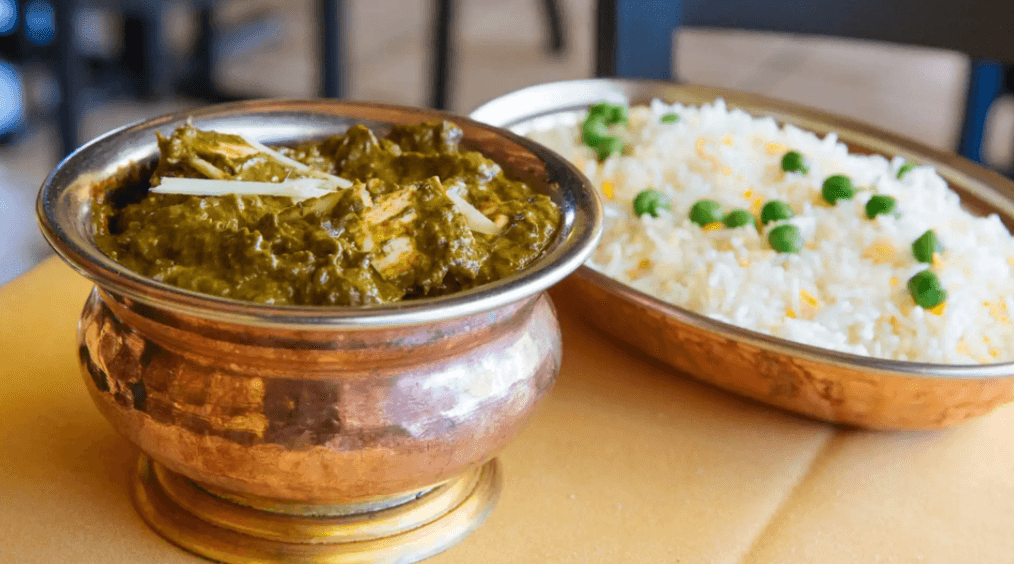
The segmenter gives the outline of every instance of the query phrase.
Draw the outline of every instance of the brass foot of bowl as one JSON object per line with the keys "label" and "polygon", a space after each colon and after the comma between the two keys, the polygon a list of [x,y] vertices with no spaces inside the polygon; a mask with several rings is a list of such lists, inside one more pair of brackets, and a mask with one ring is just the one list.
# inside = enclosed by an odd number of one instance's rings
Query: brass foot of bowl
{"label": "brass foot of bowl", "polygon": [[495,459],[461,476],[420,494],[393,500],[389,503],[377,502],[349,506],[272,503],[222,496],[214,494],[141,454],[131,485],[133,501],[144,520],[163,537],[185,549],[213,560],[235,564],[270,563],[405,563],[418,561],[443,551],[461,541],[485,521],[497,501],[502,482],[498,463]]}

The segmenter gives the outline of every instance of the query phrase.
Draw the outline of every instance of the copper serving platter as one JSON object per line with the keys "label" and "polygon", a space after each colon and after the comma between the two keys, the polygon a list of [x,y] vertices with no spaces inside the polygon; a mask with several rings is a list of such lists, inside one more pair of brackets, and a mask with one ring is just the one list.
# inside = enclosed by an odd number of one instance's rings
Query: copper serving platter
{"label": "copper serving platter", "polygon": [[[560,293],[581,302],[580,310],[587,322],[620,341],[696,379],[777,407],[831,422],[879,429],[932,428],[955,424],[986,413],[1014,399],[1014,362],[983,365],[946,365],[886,360],[837,352],[784,340],[727,324],[659,300],[583,266],[560,285]],[[1014,183],[963,158],[853,120],[793,104],[729,90],[646,80],[595,79],[551,83],[529,87],[487,102],[471,113],[471,118],[521,133],[537,129],[558,115],[583,111],[591,104],[603,100],[644,104],[656,97],[670,103],[701,104],[722,97],[729,106],[822,134],[835,131],[852,152],[900,156],[914,163],[933,166],[959,195],[965,208],[978,215],[997,213],[1010,230],[1014,223]]]}

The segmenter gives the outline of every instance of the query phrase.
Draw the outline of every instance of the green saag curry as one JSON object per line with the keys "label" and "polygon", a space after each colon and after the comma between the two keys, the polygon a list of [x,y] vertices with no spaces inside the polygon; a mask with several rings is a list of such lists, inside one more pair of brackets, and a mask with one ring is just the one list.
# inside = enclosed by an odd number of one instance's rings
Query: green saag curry
{"label": "green saag curry", "polygon": [[271,304],[359,306],[450,294],[503,278],[531,264],[550,243],[561,223],[558,206],[523,183],[506,178],[498,165],[479,153],[460,149],[461,129],[447,123],[394,127],[387,137],[379,140],[368,128],[356,125],[340,136],[298,146],[269,148],[241,136],[181,127],[168,138],[159,135],[160,160],[150,181],[151,189],[127,202],[107,191],[97,192],[93,208],[96,244],[110,257],[137,273],[186,289],[236,299]]}

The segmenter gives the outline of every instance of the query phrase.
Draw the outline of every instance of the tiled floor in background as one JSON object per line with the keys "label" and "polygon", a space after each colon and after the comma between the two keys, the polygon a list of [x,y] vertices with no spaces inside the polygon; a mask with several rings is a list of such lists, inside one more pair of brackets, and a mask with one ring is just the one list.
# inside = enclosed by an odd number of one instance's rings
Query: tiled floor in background
{"label": "tiled floor in background", "polygon": [[[957,53],[886,44],[760,33],[686,29],[676,35],[676,63],[681,78],[688,82],[733,88],[779,98],[853,117],[915,138],[931,146],[949,149],[955,145],[964,95],[968,59]],[[456,43],[458,58],[453,77],[452,108],[464,113],[489,98],[535,83],[592,76],[592,0],[566,0],[564,12],[569,50],[559,57],[546,53],[544,22],[538,0],[472,0],[460,4]],[[430,12],[427,3],[379,0],[352,2],[348,22],[351,46],[350,97],[412,105],[423,105],[428,98]],[[264,96],[313,97],[318,82],[312,1],[255,0],[241,3],[235,0],[225,5],[223,21],[235,21],[263,7],[283,12],[287,17],[277,41],[224,62],[220,78],[227,87]],[[35,232],[30,203],[44,177],[56,163],[55,132],[51,126],[39,126],[17,144],[0,148],[0,165],[14,172],[3,176],[15,196],[0,191],[0,237],[0,284],[48,251]],[[190,100],[171,100],[153,103],[116,102],[91,109],[82,127],[86,139],[123,124],[196,104]],[[1014,103],[1003,103],[991,128],[990,154],[1006,155],[1014,138]],[[180,23],[172,35],[182,41],[193,32]]]}

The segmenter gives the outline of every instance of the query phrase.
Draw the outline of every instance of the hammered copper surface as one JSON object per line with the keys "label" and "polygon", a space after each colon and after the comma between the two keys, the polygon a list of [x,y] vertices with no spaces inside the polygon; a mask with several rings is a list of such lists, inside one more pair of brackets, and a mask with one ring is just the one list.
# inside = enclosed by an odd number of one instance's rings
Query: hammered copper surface
{"label": "hammered copper surface", "polygon": [[[582,266],[553,293],[581,302],[579,310],[587,322],[619,340],[699,380],[769,404],[828,421],[874,428],[930,428],[954,424],[988,412],[1014,400],[1014,363],[969,366],[929,364],[869,358],[803,345],[730,325],[661,301]],[[647,80],[597,79],[544,84],[526,88],[491,101],[472,112],[471,118],[521,132],[541,127],[556,115],[583,111],[591,104],[604,100],[642,105],[657,97],[670,103],[703,104],[723,97],[730,108],[740,108],[756,116],[768,116],[822,135],[833,131],[854,152],[899,156],[921,165],[932,165],[961,197],[963,206],[977,214],[997,213],[1010,230],[1014,225],[1014,182],[955,155],[934,150],[919,143],[867,125],[789,103],[722,89]]]}
{"label": "hammered copper surface", "polygon": [[561,363],[559,326],[548,298],[544,294],[494,312],[425,326],[338,333],[232,327],[116,300],[96,289],[86,304],[79,329],[80,354],[86,383],[97,405],[114,427],[161,464],[194,480],[240,494],[313,503],[352,503],[404,494],[434,486],[488,460],[512,438],[550,387]]}

